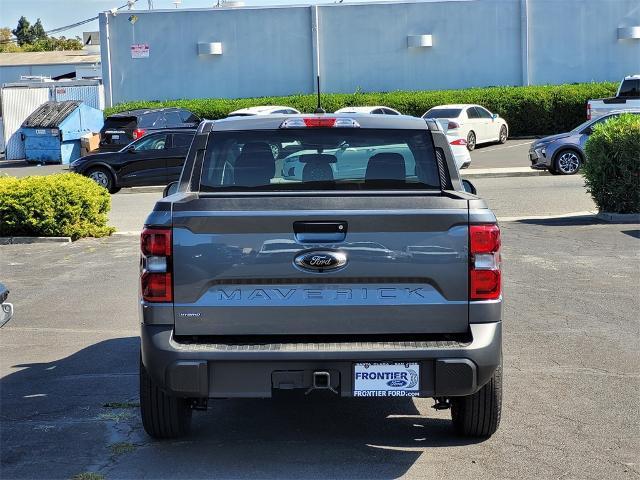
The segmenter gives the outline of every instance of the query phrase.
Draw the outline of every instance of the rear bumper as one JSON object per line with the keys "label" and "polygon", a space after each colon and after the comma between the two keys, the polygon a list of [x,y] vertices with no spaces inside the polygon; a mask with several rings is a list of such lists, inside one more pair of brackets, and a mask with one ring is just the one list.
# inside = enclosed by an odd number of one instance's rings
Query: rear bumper
{"label": "rear bumper", "polygon": [[141,325],[142,361],[153,380],[171,394],[184,397],[205,398],[263,398],[271,396],[274,388],[310,388],[313,371],[331,371],[332,385],[343,397],[352,396],[353,368],[355,362],[368,362],[411,361],[420,363],[420,397],[470,395],[486,384],[501,361],[501,322],[470,324],[470,339],[466,341],[394,342],[371,342],[315,344],[267,344],[245,345],[217,344],[185,344],[174,341],[172,325]]}

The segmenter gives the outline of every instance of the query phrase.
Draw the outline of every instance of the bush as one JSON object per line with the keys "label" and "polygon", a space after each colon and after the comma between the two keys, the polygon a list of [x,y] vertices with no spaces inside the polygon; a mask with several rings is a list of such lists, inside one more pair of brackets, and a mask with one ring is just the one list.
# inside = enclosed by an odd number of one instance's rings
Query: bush
{"label": "bush", "polygon": [[[505,118],[509,124],[511,135],[517,136],[559,133],[570,130],[586,120],[586,104],[589,99],[615,95],[616,83],[595,83],[553,86],[499,87],[433,91],[398,91],[381,93],[322,94],[322,104],[326,111],[331,112],[346,106],[375,105],[386,105],[408,115],[420,116],[434,106],[453,103],[469,103],[480,104]],[[271,97],[232,99],[202,99],[159,101],[142,101],[119,104],[106,110],[105,115],[136,108],[183,107],[204,118],[213,119],[224,118],[230,111],[257,105],[288,105],[304,112],[313,112],[316,106],[316,95],[294,95],[285,97]]]}
{"label": "bush", "polygon": [[18,178],[12,177],[0,177],[0,236],[66,236],[76,239],[86,237],[100,237],[110,235],[115,229],[107,225],[107,215],[110,209],[110,196],[108,192],[93,181],[78,174],[65,173],[48,176]]}
{"label": "bush", "polygon": [[586,185],[600,211],[616,213],[640,213],[640,115],[627,114],[607,121],[595,127],[594,131],[586,143],[586,154],[587,158],[583,170],[586,181]]}

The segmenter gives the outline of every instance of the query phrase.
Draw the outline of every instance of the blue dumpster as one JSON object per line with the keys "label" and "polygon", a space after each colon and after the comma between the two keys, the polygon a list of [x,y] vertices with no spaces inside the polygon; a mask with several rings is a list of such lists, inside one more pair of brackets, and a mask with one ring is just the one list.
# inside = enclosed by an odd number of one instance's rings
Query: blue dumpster
{"label": "blue dumpster", "polygon": [[88,133],[99,132],[104,123],[102,111],[87,105],[80,101],[71,100],[58,102],[50,101],[43,104],[34,111],[23,123],[21,129],[21,137],[24,143],[26,160],[32,162],[68,164],[80,157],[81,145],[81,137]]}

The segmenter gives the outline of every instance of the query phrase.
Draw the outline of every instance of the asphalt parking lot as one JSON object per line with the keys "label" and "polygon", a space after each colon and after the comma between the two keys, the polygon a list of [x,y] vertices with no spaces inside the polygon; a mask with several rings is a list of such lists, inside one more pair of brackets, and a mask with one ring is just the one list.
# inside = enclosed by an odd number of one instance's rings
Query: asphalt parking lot
{"label": "asphalt parking lot", "polygon": [[516,139],[509,140],[504,144],[491,144],[479,145],[471,154],[472,162],[468,170],[494,168],[529,167],[530,165],[528,153],[531,144],[535,140],[529,139]]}
{"label": "asphalt parking lot", "polygon": [[640,389],[637,312],[640,306],[637,294],[640,226],[601,224],[589,218],[503,222],[506,313],[504,317],[505,397],[501,429],[485,442],[472,442],[452,435],[447,412],[432,411],[430,399],[379,402],[366,399],[343,401],[321,397],[213,402],[209,411],[195,413],[193,435],[181,441],[154,442],[143,433],[136,406],[138,349],[136,304],[138,239],[135,235],[83,240],[65,245],[40,244],[0,246],[0,272],[11,285],[17,316],[1,330],[0,363],[2,478],[69,478],[83,472],[98,472],[107,479],[136,478],[434,478],[557,478],[568,479],[637,478],[640,474],[638,459]]}
{"label": "asphalt parking lot", "polygon": [[[475,178],[471,180],[477,188],[479,194],[486,200],[497,216],[506,218],[557,215],[580,212],[596,211],[595,205],[584,187],[584,180],[582,176],[554,176],[546,174],[541,176],[531,177]],[[140,231],[146,217],[162,194],[158,192],[150,193],[121,193],[112,195],[112,209],[110,215],[110,223],[116,227],[118,231],[135,233]]]}

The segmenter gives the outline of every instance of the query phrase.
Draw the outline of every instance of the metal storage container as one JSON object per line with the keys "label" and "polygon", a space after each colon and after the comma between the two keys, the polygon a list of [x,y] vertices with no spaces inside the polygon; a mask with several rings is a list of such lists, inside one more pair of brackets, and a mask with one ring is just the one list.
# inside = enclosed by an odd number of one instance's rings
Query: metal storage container
{"label": "metal storage container", "polygon": [[39,107],[23,122],[20,132],[24,147],[25,157],[28,161],[67,164],[80,157],[81,143],[81,137],[87,133],[98,132],[103,126],[103,116],[101,111],[76,100],[69,100],[60,102],[50,101],[45,103]]}
{"label": "metal storage container", "polygon": [[25,159],[24,143],[21,139],[20,130],[22,123],[34,110],[47,101],[79,100],[92,107],[100,110],[104,110],[104,93],[103,86],[98,80],[82,80],[78,81],[42,82],[20,82],[3,84],[0,93],[4,131],[4,142],[6,149],[6,159]]}

